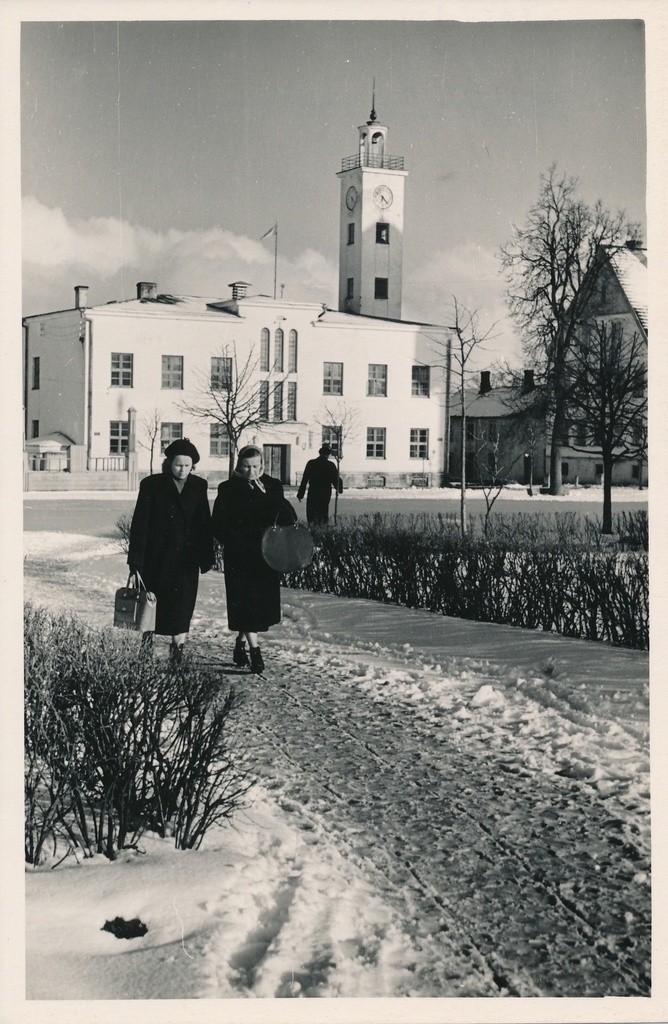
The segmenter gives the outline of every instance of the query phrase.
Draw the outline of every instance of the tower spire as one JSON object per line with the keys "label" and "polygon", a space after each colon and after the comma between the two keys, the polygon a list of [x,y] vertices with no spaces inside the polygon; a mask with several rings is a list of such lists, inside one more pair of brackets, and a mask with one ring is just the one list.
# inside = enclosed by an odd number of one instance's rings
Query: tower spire
{"label": "tower spire", "polygon": [[373,79],[372,94],[372,106],[369,124],[375,122],[377,118],[375,108],[375,75]]}

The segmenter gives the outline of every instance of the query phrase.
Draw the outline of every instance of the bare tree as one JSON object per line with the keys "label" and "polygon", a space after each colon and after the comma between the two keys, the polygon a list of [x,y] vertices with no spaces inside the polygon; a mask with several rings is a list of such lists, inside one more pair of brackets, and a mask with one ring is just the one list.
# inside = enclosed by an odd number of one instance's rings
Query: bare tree
{"label": "bare tree", "polygon": [[233,473],[236,453],[242,435],[254,428],[265,426],[269,418],[269,411],[272,401],[282,395],[283,379],[259,379],[257,375],[257,363],[252,348],[245,360],[239,358],[233,342],[231,346],[223,346],[219,356],[213,357],[216,361],[208,375],[200,372],[198,376],[198,396],[193,402],[181,402],[182,409],[193,417],[220,424],[229,446],[228,459],[229,475]]}
{"label": "bare tree", "polygon": [[142,440],[140,435],[137,437],[137,441],[140,446],[149,451],[150,455],[150,463],[149,470],[152,475],[153,471],[155,449],[160,433],[162,416],[162,412],[157,407],[151,412],[146,414],[140,421],[140,426],[148,443]]}
{"label": "bare tree", "polygon": [[646,459],[647,446],[647,349],[645,340],[636,333],[625,335],[622,324],[594,320],[572,348],[568,365],[569,379],[569,410],[578,431],[571,446],[575,449],[600,452],[603,467],[603,516],[602,533],[612,533],[612,510],[611,491],[613,467],[620,460],[630,458]]}
{"label": "bare tree", "polygon": [[[332,446],[337,469],[337,477],[340,481],[340,466],[344,451],[344,445],[346,441],[354,440],[358,435],[360,420],[360,414],[358,408],[349,404],[342,399],[336,402],[323,402],[316,416],[316,421],[320,426],[328,429],[335,443]],[[335,490],[334,507],[334,521],[336,524],[337,518],[339,493],[338,486]]]}
{"label": "bare tree", "polygon": [[466,488],[466,452],[467,432],[466,423],[467,403],[472,400],[469,386],[471,375],[468,364],[475,351],[483,346],[485,341],[491,339],[495,325],[484,331],[480,328],[477,310],[471,311],[459,303],[453,295],[452,312],[453,323],[450,329],[455,333],[451,349],[451,373],[455,380],[461,406],[461,432],[460,445],[461,467],[460,496],[460,528],[463,536],[467,531]]}
{"label": "bare tree", "polygon": [[602,265],[602,251],[621,248],[629,237],[637,238],[638,226],[629,223],[623,211],[612,214],[604,208],[600,200],[591,208],[578,195],[578,179],[557,173],[553,164],[542,176],[538,200],[529,212],[525,228],[516,230],[513,240],[501,250],[501,260],[506,272],[508,307],[519,329],[526,353],[544,373],[551,401],[550,491],[554,494],[562,493],[560,447],[566,438],[569,376],[567,369],[568,354],[590,298],[594,292]]}

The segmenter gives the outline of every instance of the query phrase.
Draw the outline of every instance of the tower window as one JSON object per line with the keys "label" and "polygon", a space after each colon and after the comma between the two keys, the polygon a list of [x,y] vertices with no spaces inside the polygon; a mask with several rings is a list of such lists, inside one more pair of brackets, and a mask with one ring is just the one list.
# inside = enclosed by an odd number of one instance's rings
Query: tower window
{"label": "tower window", "polygon": [[354,278],[347,278],[347,286],[346,297],[348,300],[352,300],[354,293]]}
{"label": "tower window", "polygon": [[387,300],[388,298],[388,278],[375,278],[374,299]]}
{"label": "tower window", "polygon": [[348,245],[354,244],[355,240],[355,223],[348,223]]}
{"label": "tower window", "polygon": [[376,223],[376,244],[382,244],[389,245],[389,238],[390,226],[385,223]]}
{"label": "tower window", "polygon": [[35,390],[40,389],[40,357],[33,357],[32,364],[32,389]]}

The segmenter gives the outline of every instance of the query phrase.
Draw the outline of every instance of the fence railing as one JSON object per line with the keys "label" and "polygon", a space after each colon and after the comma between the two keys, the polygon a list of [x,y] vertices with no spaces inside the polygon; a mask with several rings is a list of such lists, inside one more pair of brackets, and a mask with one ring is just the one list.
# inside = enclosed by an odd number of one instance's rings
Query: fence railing
{"label": "fence railing", "polygon": [[128,467],[127,455],[117,455],[119,456],[95,457],[90,459],[90,464],[89,469],[94,472],[119,471],[127,471]]}
{"label": "fence railing", "polygon": [[366,167],[395,170],[404,170],[404,157],[392,156],[379,156],[367,155],[358,153],[342,159],[342,171],[345,171],[360,167]]}

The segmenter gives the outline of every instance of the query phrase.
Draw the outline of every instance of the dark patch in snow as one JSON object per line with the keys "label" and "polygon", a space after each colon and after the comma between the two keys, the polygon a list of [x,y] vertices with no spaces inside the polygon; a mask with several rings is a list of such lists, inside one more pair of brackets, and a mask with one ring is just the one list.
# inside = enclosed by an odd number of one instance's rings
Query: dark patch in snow
{"label": "dark patch in snow", "polygon": [[110,921],[106,921],[101,930],[107,931],[111,933],[117,938],[130,939],[143,936],[148,932],[148,928],[141,920],[137,918],[127,921],[119,916]]}

